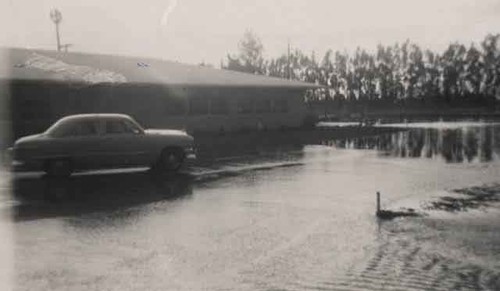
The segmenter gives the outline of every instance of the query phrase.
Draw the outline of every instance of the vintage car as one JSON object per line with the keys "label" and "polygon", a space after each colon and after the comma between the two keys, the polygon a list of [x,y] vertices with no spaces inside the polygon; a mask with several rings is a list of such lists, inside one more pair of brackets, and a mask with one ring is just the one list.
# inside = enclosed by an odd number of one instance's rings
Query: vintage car
{"label": "vintage car", "polygon": [[178,170],[186,160],[195,158],[194,147],[194,139],[184,131],[176,130],[152,129],[144,129],[133,119],[129,116],[121,114],[81,114],[64,117],[55,123],[43,133],[23,137],[17,140],[11,150],[13,170],[42,170],[51,175],[68,175],[77,170],[130,167],[146,166],[166,172],[173,172]]}

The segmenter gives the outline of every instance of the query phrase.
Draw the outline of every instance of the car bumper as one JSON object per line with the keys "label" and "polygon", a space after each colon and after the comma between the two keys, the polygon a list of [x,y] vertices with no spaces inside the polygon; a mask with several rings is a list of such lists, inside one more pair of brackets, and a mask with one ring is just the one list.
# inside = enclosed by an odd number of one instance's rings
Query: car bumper
{"label": "car bumper", "polygon": [[184,161],[180,169],[182,171],[189,171],[190,168],[195,165],[197,157],[196,152],[194,148],[185,148],[184,151],[185,155],[184,157]]}
{"label": "car bumper", "polygon": [[185,157],[186,160],[196,160],[196,150],[194,148],[190,147],[184,149]]}
{"label": "car bumper", "polygon": [[5,153],[2,157],[2,164],[6,166],[10,171],[18,172],[23,171],[39,171],[43,170],[43,163],[40,161],[35,160],[25,161],[20,160],[15,157],[13,148],[8,148],[5,152]]}
{"label": "car bumper", "polygon": [[32,161],[28,162],[14,160],[10,162],[10,170],[14,172],[34,171],[41,171],[43,170],[43,166],[41,162]]}

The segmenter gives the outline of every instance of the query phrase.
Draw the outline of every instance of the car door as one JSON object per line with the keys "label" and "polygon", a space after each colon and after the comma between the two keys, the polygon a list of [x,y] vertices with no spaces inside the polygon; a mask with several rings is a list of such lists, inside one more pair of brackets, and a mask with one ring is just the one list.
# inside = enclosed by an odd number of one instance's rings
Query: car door
{"label": "car door", "polygon": [[145,157],[147,154],[147,144],[146,137],[143,132],[132,127],[123,119],[112,118],[104,120],[102,139],[103,153],[106,157],[105,160],[110,167],[118,167],[139,166],[145,164]]}
{"label": "car door", "polygon": [[75,168],[82,169],[94,168],[99,161],[99,156],[101,148],[98,132],[98,124],[94,121],[90,119],[85,119],[83,120],[76,120],[68,123],[58,136],[53,138],[51,145],[53,149],[52,155],[55,157],[66,157],[70,158]]}

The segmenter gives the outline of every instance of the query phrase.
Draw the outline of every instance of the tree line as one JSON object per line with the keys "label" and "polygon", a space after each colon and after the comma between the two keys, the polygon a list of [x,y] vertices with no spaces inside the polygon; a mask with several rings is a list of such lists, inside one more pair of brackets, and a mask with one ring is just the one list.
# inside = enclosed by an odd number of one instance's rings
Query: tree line
{"label": "tree line", "polygon": [[359,47],[352,53],[328,50],[319,61],[314,53],[309,55],[298,49],[284,53],[277,58],[263,59],[263,46],[259,38],[248,30],[239,44],[239,54],[227,56],[227,60],[221,63],[221,67],[225,69],[307,82],[324,85],[326,89],[313,91],[307,97],[309,101],[323,101],[327,100],[382,102],[396,103],[411,100],[418,100],[422,102],[442,102],[449,103],[474,100],[479,102],[495,100],[500,94],[500,61],[499,34],[486,36],[479,44],[466,45],[458,43],[452,43],[441,53],[422,48],[409,40],[391,45],[378,45],[373,53]]}

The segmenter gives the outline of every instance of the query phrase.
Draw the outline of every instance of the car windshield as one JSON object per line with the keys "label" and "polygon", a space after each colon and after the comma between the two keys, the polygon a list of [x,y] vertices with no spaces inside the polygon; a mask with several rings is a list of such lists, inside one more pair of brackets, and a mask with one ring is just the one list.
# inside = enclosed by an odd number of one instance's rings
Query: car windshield
{"label": "car windshield", "polygon": [[138,123],[133,120],[129,120],[128,119],[124,120],[128,127],[135,133],[143,133],[144,131],[144,130]]}
{"label": "car windshield", "polygon": [[127,119],[110,119],[112,120],[107,120],[105,124],[105,133],[108,134],[138,134],[143,132],[143,129],[136,123],[131,120]]}

